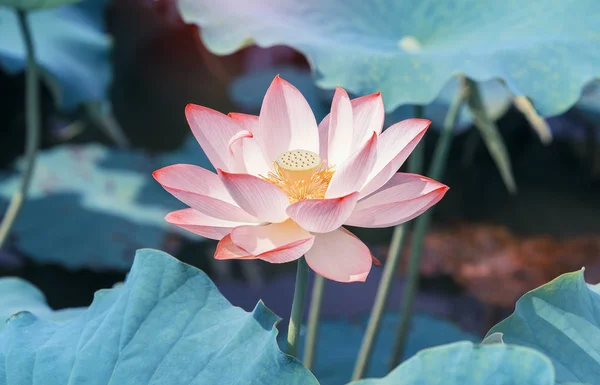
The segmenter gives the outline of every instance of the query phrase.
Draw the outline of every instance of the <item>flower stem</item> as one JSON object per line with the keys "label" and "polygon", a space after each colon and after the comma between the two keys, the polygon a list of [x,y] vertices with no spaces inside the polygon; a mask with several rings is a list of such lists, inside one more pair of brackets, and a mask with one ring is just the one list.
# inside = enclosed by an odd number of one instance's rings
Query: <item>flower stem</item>
{"label": "flower stem", "polygon": [[467,98],[467,104],[472,113],[474,126],[478,129],[483,140],[487,148],[499,171],[505,185],[510,194],[517,194],[517,188],[512,169],[510,157],[502,136],[501,135],[495,121],[490,118],[485,108],[477,83],[469,79],[465,79],[469,90]]}
{"label": "flower stem", "polygon": [[298,354],[298,345],[306,296],[308,275],[309,269],[304,257],[298,258],[297,269],[295,287],[290,318],[287,337],[287,354],[297,358]]}
{"label": "flower stem", "polygon": [[325,282],[325,278],[315,273],[315,279],[313,285],[309,310],[307,328],[307,332],[303,359],[303,363],[306,368],[311,369],[314,361],[317,343],[318,329],[318,325],[322,304]]}
{"label": "flower stem", "polygon": [[368,367],[370,359],[381,322],[382,316],[386,306],[392,282],[396,272],[401,253],[406,237],[406,229],[405,225],[395,226],[390,247],[373,307],[359,353],[352,377],[352,381],[358,380],[364,376]]}
{"label": "flower stem", "polygon": [[34,47],[27,19],[27,14],[23,11],[17,11],[19,24],[25,44],[27,59],[26,86],[25,94],[26,110],[26,129],[27,135],[25,153],[25,167],[22,174],[19,188],[13,195],[8,208],[0,225],[0,249],[7,239],[11,229],[15,222],[25,199],[34,170],[37,150],[39,146],[40,126],[38,69],[36,65]]}
{"label": "flower stem", "polygon": [[[403,354],[405,343],[410,327],[412,307],[418,286],[420,261],[423,245],[424,237],[430,221],[432,209],[430,209],[416,219],[415,229],[413,235],[405,284],[402,303],[401,318],[398,327],[390,365],[391,369],[395,367],[399,364]],[[444,121],[442,132],[436,144],[433,160],[428,173],[429,177],[436,180],[441,178],[444,170],[450,146],[453,136],[453,131],[458,114],[468,92],[467,84],[461,77],[461,86],[459,91],[452,102]]]}

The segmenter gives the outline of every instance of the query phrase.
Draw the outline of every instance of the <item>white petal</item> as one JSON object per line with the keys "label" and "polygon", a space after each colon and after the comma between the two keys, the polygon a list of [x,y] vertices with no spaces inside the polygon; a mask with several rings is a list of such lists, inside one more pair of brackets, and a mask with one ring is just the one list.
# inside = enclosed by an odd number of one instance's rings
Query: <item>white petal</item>
{"label": "white petal", "polygon": [[331,180],[325,195],[326,198],[333,198],[349,194],[353,192],[360,191],[376,161],[377,147],[377,136],[374,132],[371,138],[354,154],[341,163],[337,168]]}
{"label": "white petal", "polygon": [[319,153],[319,134],[314,114],[304,97],[294,86],[277,76],[273,81],[266,94],[260,111],[258,131],[255,135],[268,160],[274,161],[282,154],[290,150],[300,149]]}
{"label": "white petal", "polygon": [[380,135],[378,139],[377,159],[367,179],[367,182],[361,191],[361,197],[367,196],[381,187],[396,173],[425,134],[431,122],[424,119],[407,119],[391,126]]}
{"label": "white petal", "polygon": [[234,120],[219,112],[202,106],[191,104],[187,104],[185,111],[186,118],[194,136],[215,168],[220,168],[229,171],[228,150],[229,140],[238,132],[243,130],[243,127]]}
{"label": "white petal", "polygon": [[351,154],[353,138],[353,115],[351,102],[346,91],[338,87],[336,91],[333,99],[329,121],[327,161],[331,165],[338,165],[348,158]]}
{"label": "white petal", "polygon": [[248,174],[238,174],[228,173],[222,170],[218,170],[221,179],[232,197],[240,207],[253,216],[264,222],[282,222],[287,219],[286,209],[289,205],[289,200],[286,194],[279,188],[264,179]]}
{"label": "white petal", "polygon": [[438,182],[420,175],[401,173],[397,173],[379,190],[358,202],[353,212],[345,223],[347,225],[370,228],[395,226],[408,221],[420,215],[432,206],[441,200],[449,188]]}
{"label": "white petal", "polygon": [[329,233],[316,235],[313,246],[306,254],[306,262],[316,273],[328,279],[340,282],[365,282],[372,265],[372,256],[367,246],[355,236],[343,227],[337,230]]}

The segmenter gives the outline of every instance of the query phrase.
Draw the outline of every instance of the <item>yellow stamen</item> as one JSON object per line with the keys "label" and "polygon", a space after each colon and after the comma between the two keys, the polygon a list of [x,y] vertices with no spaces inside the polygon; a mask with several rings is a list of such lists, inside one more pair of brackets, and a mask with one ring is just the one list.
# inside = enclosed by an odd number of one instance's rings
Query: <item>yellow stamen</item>
{"label": "yellow stamen", "polygon": [[266,180],[281,188],[288,196],[291,204],[306,199],[315,199],[324,198],[326,192],[330,181],[334,173],[334,167],[324,168],[325,161],[322,161],[318,155],[310,151],[300,150],[292,150],[281,155],[273,164],[275,172],[269,172],[268,177],[261,176]]}

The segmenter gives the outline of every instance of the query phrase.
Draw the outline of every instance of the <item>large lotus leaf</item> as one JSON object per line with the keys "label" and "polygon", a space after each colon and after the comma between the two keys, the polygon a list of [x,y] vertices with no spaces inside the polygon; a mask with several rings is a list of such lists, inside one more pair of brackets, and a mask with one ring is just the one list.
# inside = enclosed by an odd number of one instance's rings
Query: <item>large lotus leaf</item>
{"label": "large lotus leaf", "polygon": [[83,312],[84,308],[77,308],[63,309],[56,311],[52,310],[47,304],[43,293],[37,288],[25,280],[15,277],[4,277],[0,279],[0,332],[4,329],[7,319],[14,314],[23,311],[28,311],[43,319],[50,320],[57,322],[64,322],[73,318]]}
{"label": "large lotus leaf", "polygon": [[141,384],[232,384],[303,384],[318,384],[313,375],[296,360],[282,353],[277,346],[275,324],[279,319],[259,301],[251,314],[231,305],[203,272],[156,250],[145,249],[137,252],[134,265],[123,287],[98,291],[91,306],[81,314],[66,322],[60,323],[44,320],[28,312],[22,312],[12,316],[0,337],[0,384],[30,384],[61,385],[71,383],[95,385],[120,384],[136,385]]}
{"label": "large lotus leaf", "polygon": [[215,53],[228,54],[253,41],[260,46],[288,45],[305,54],[319,77],[318,84],[326,89],[341,86],[358,95],[381,91],[390,111],[403,104],[428,104],[438,95],[444,84],[457,73],[462,73],[477,81],[499,78],[504,80],[512,94],[528,96],[542,116],[551,116],[563,112],[577,101],[584,85],[600,74],[600,35],[597,31],[597,16],[600,12],[600,3],[596,0],[565,1],[561,0],[501,1],[491,0],[407,1],[321,0],[262,0],[242,2],[235,0],[207,1],[177,0],[184,21],[199,24],[204,42]]}
{"label": "large lotus leaf", "polygon": [[[140,247],[165,248],[170,238],[170,234],[176,232],[181,235],[201,239],[193,234],[182,231],[164,221],[164,216],[170,211],[185,207],[181,203],[166,192],[152,178],[151,173],[162,166],[160,157],[152,157],[140,151],[114,149],[95,144],[77,146],[66,145],[44,151],[39,154],[28,197],[13,229],[16,247],[38,262],[61,264],[68,268],[75,269],[87,267],[97,270],[116,270],[127,271],[131,266],[133,252]],[[0,175],[0,212],[18,186],[20,175],[16,173]],[[169,156],[175,163],[185,157],[179,151]],[[203,154],[196,142],[196,154]]]}
{"label": "large lotus leaf", "polygon": [[[28,19],[35,47],[37,63],[46,71],[48,83],[58,105],[64,109],[70,109],[83,102],[105,99],[112,74],[110,59],[111,39],[105,32],[104,13],[109,0],[85,0],[77,4],[28,13]],[[16,13],[12,9],[0,6],[0,66],[4,67],[8,72],[15,73],[23,71],[26,65],[26,58],[24,42],[19,26]]]}
{"label": "large lotus leaf", "polygon": [[[321,385],[336,385],[343,384],[349,381],[362,341],[366,329],[367,317],[363,317],[357,322],[350,322],[346,320],[322,320],[319,325],[319,335],[314,372]],[[405,352],[406,357],[410,357],[423,349],[454,342],[467,340],[474,342],[482,341],[480,337],[463,331],[449,322],[424,314],[414,314],[410,332],[408,337]],[[367,377],[382,377],[388,373],[390,355],[395,337],[395,331],[399,321],[399,313],[388,313],[383,318],[378,337],[375,344]],[[300,354],[303,355],[303,346],[301,345]]]}
{"label": "large lotus leaf", "polygon": [[545,354],[551,359],[556,369],[556,384],[581,385],[598,384],[600,377],[600,301],[599,286],[589,286],[584,280],[583,271],[561,275],[549,283],[524,295],[517,303],[515,312],[509,317],[490,330],[489,334],[501,331],[505,343],[532,347]]}
{"label": "large lotus leaf", "polygon": [[554,385],[554,372],[552,364],[548,358],[532,349],[523,347],[498,344],[494,345],[475,345],[469,342],[460,342],[452,344],[424,350],[399,366],[387,376],[381,379],[366,379],[355,382],[351,385],[526,385]]}

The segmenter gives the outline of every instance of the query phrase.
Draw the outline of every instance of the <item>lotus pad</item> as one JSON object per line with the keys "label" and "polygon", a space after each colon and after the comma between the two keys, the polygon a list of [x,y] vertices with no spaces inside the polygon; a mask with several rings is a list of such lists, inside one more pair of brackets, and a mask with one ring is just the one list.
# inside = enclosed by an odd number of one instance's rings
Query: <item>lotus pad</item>
{"label": "lotus pad", "polygon": [[203,40],[209,49],[218,54],[229,54],[252,42],[264,47],[287,44],[305,54],[319,77],[318,84],[325,88],[343,87],[356,95],[381,91],[389,111],[403,104],[427,104],[434,100],[446,82],[460,72],[477,81],[503,78],[512,94],[528,96],[542,116],[558,115],[577,101],[585,84],[600,75],[600,34],[597,27],[600,4],[597,0],[565,1],[561,0],[501,1],[494,0],[402,1],[328,0],[262,0],[242,2],[235,0],[179,0],[179,9],[184,20],[200,26]]}

